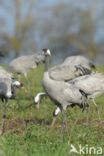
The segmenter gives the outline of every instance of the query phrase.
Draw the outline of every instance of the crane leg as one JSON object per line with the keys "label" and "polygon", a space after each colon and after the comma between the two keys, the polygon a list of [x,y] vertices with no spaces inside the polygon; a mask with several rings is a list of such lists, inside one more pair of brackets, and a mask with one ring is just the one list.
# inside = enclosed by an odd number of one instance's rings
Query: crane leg
{"label": "crane leg", "polygon": [[83,107],[82,112],[86,109],[87,116],[86,119],[86,125],[90,124],[89,123],[89,113],[90,109],[89,108],[88,100],[87,98],[83,104]]}
{"label": "crane leg", "polygon": [[63,140],[64,142],[64,134],[66,131],[67,135],[67,136],[70,140],[69,134],[70,128],[69,130],[68,125],[66,115],[65,110],[62,109],[62,117],[63,117],[62,121],[61,134]]}
{"label": "crane leg", "polygon": [[58,116],[54,116],[50,127],[52,128],[54,125],[56,121],[57,117]]}
{"label": "crane leg", "polygon": [[62,122],[62,132],[63,134],[64,130],[67,126],[67,122],[66,117],[65,110],[62,110],[62,119],[63,117]]}
{"label": "crane leg", "polygon": [[86,120],[86,124],[88,127],[89,123],[89,118],[90,108],[88,102],[89,99],[87,99],[86,104],[86,113],[87,113],[86,117],[87,115]]}
{"label": "crane leg", "polygon": [[94,105],[95,105],[97,113],[98,113],[98,117],[100,121],[101,120],[100,113],[97,105],[94,99],[94,97],[92,100]]}
{"label": "crane leg", "polygon": [[61,111],[61,110],[58,106],[53,113],[53,119],[50,127],[53,127],[56,121],[58,115]]}
{"label": "crane leg", "polygon": [[36,109],[38,109],[39,111],[40,105],[40,101],[37,101],[39,102],[35,105]]}
{"label": "crane leg", "polygon": [[86,109],[85,108],[89,106],[87,100],[85,100],[82,105],[83,105],[82,112]]}
{"label": "crane leg", "polygon": [[4,108],[2,117],[2,121],[1,126],[0,135],[2,135],[5,131],[6,119],[6,110],[7,100],[5,100],[3,104]]}
{"label": "crane leg", "polygon": [[0,135],[2,135],[5,131],[6,118],[6,113],[3,113],[2,118],[2,122],[1,126]]}
{"label": "crane leg", "polygon": [[90,109],[88,105],[86,108],[87,117],[86,118],[86,125],[89,125],[89,115]]}

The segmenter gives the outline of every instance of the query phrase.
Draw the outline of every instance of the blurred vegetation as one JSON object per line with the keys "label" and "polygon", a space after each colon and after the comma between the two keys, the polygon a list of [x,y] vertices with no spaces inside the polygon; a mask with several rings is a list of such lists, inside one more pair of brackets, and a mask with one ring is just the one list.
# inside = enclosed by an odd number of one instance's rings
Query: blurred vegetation
{"label": "blurred vegetation", "polygon": [[[13,23],[8,25],[13,27],[13,29],[11,33],[6,30],[3,32],[1,32],[1,35],[0,40],[1,40],[0,44],[2,51],[7,52],[14,51],[15,55],[16,56],[17,56],[21,53],[24,48],[27,48],[24,46],[28,45],[28,48],[32,49],[32,46],[35,46],[34,42],[31,40],[33,40],[32,35],[33,16],[32,12],[34,8],[35,2],[35,0],[31,0],[26,2],[27,1],[21,0],[9,0],[8,3],[4,0],[1,0],[1,1],[0,5],[2,9],[4,9],[7,14],[8,17],[7,19],[7,17],[2,17],[4,18],[0,24],[3,26],[8,27],[7,23],[7,20],[11,17],[13,18],[13,22],[12,20],[9,21]],[[28,6],[25,10],[25,6],[28,5]]]}
{"label": "blurred vegetation", "polygon": [[[73,4],[67,3],[63,3],[65,2],[61,0],[60,3],[56,3],[55,5],[50,6],[46,5],[46,7],[41,7],[39,8],[37,7],[38,1],[32,0],[27,1],[23,0],[8,0],[8,4],[6,0],[1,0],[0,3],[0,8],[8,15],[6,16],[0,17],[0,27],[1,25],[0,34],[0,49],[4,52],[9,52],[13,51],[15,53],[15,57],[19,55],[20,53],[28,51],[28,53],[32,51],[36,51],[44,47],[49,47],[54,51],[63,51],[63,56],[65,54],[64,53],[70,51],[69,54],[79,54],[83,53],[88,55],[90,58],[94,58],[101,50],[101,44],[99,47],[96,42],[95,38],[97,18],[96,15],[96,3],[94,0],[93,2],[91,6],[90,6],[86,9],[74,8]],[[12,27],[12,28],[11,32],[7,32],[7,27]],[[10,23],[8,25],[8,19],[10,19]],[[5,31],[4,29],[2,30],[5,26]]]}

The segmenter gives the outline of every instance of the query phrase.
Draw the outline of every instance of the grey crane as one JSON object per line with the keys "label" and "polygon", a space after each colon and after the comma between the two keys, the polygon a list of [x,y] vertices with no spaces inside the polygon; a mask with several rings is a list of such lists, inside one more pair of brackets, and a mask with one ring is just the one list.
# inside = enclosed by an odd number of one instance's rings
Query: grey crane
{"label": "grey crane", "polygon": [[[65,61],[61,64],[55,66],[49,69],[48,70],[49,75],[51,79],[59,81],[60,80],[64,81],[68,81],[80,76],[88,74],[92,73],[91,72],[91,68],[93,67],[94,69],[95,65],[92,62],[92,61],[88,59],[83,56],[77,55],[79,56],[71,56],[65,59]],[[41,96],[41,95],[40,93],[39,100],[39,101],[34,103],[37,105],[38,103],[38,107],[39,109],[39,104]],[[34,97],[37,98],[37,95]]]}
{"label": "grey crane", "polygon": [[23,85],[23,83],[16,80],[15,79],[13,75],[13,73],[8,72],[6,69],[1,66],[0,67],[0,79],[5,80],[7,79],[11,81],[12,85],[15,85],[13,86],[19,87]]}
{"label": "grey crane", "polygon": [[31,55],[27,55],[21,56],[11,61],[9,65],[8,69],[10,72],[20,74],[18,75],[23,74],[25,77],[27,85],[27,90],[25,87],[26,93],[27,91],[28,90],[31,97],[30,86],[29,82],[28,77],[27,75],[30,69],[34,69],[37,68],[38,65],[42,63],[44,63],[44,58],[45,58],[43,54],[33,54]]}
{"label": "grey crane", "polygon": [[6,114],[6,110],[8,102],[8,99],[15,98],[16,94],[16,88],[18,88],[22,86],[22,84],[18,81],[12,80],[12,78],[8,77],[0,77],[0,98],[2,102],[3,106],[3,110],[2,121],[1,127],[0,134],[4,133],[5,129]]}
{"label": "grey crane", "polygon": [[21,56],[11,61],[9,65],[9,70],[12,72],[14,72],[18,74],[23,74],[26,78],[27,76],[27,74],[29,70],[33,68],[37,68],[38,65],[44,62],[44,55],[42,54],[31,54],[33,55],[29,55]]}
{"label": "grey crane", "polygon": [[104,94],[104,75],[100,73],[91,73],[90,75],[86,75],[76,78],[73,80],[69,81],[69,83],[74,85],[85,93],[89,101],[89,99],[92,99],[93,102],[96,107],[96,108],[98,112],[99,120],[100,118],[100,116],[99,111],[97,105],[95,101],[95,98],[100,95]]}
{"label": "grey crane", "polygon": [[6,110],[8,102],[8,99],[15,98],[16,94],[16,88],[19,88],[23,86],[24,85],[20,82],[14,79],[13,74],[9,72],[1,66],[0,67],[0,98],[2,102],[3,109],[2,122],[0,132],[1,135],[5,130],[5,126],[6,116]]}
{"label": "grey crane", "polygon": [[14,75],[13,77],[13,73],[8,72],[6,69],[1,66],[0,67],[0,78],[1,78],[5,80],[7,80],[5,78],[9,79],[10,81],[11,79],[12,85],[14,85],[18,87],[19,87],[21,83],[21,85],[24,84],[20,82],[15,80]]}
{"label": "grey crane", "polygon": [[65,116],[64,112],[68,106],[72,106],[77,105],[82,108],[85,104],[86,106],[86,98],[82,92],[81,90],[80,90],[72,84],[70,84],[64,81],[60,80],[58,80],[58,81],[51,78],[49,74],[49,71],[47,70],[49,65],[50,54],[51,54],[49,49],[43,49],[43,50],[45,57],[45,70],[42,82],[43,86],[44,89],[46,93],[50,98],[57,106],[58,107],[54,114],[54,116],[52,124],[53,126],[56,120],[56,117],[60,111],[62,112],[63,116],[63,122],[65,117]]}

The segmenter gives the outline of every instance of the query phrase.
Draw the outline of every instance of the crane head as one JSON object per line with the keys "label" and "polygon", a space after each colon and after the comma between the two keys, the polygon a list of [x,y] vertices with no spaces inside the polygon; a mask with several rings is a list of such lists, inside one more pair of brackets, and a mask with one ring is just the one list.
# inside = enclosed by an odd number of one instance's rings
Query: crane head
{"label": "crane head", "polygon": [[45,48],[43,49],[42,49],[44,56],[51,56],[51,53],[49,49]]}
{"label": "crane head", "polygon": [[37,109],[39,109],[41,100],[41,98],[45,96],[47,94],[44,92],[40,92],[39,94],[38,92],[34,98],[34,102]]}
{"label": "crane head", "polygon": [[18,87],[16,88],[20,88],[24,86],[22,82],[15,80],[12,84],[12,85]]}
{"label": "crane head", "polygon": [[34,102],[37,109],[39,109],[40,103],[40,95],[38,93],[34,98]]}

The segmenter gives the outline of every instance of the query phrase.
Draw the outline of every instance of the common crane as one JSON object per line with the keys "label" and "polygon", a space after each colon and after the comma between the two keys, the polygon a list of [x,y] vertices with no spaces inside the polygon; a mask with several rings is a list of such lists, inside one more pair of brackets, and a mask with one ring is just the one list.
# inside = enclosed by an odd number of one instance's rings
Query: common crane
{"label": "common crane", "polygon": [[16,88],[18,88],[22,86],[22,84],[18,81],[12,80],[12,78],[8,77],[3,77],[1,78],[0,76],[0,98],[2,102],[3,109],[2,122],[1,127],[0,134],[4,133],[5,129],[6,114],[6,110],[8,101],[8,99],[15,98],[16,94]]}
{"label": "common crane", "polygon": [[[89,60],[82,56],[72,56],[68,58],[63,62],[63,63],[52,68],[48,70],[49,75],[52,79],[60,81],[58,80],[62,80],[67,81],[72,79],[76,77],[83,76],[85,74],[90,74],[91,72],[91,68],[94,68],[95,67],[93,63],[91,63],[93,62]],[[39,107],[40,100],[41,98],[41,94],[39,94],[41,93],[37,94],[35,98],[38,100],[36,101],[34,102],[38,104],[38,109]],[[59,110],[61,109],[57,108],[54,113],[55,114],[57,114],[61,111]]]}
{"label": "common crane", "polygon": [[[91,68],[93,67],[94,69],[95,65],[92,63],[93,62],[89,60],[83,56],[79,56],[80,55],[76,56],[71,56],[65,59],[65,61],[63,63],[50,68],[49,70],[48,68],[48,72],[51,79],[59,81],[61,80],[64,81],[68,81],[80,76],[87,75],[85,74],[90,74],[91,72]],[[39,101],[34,103],[37,105],[38,103],[38,107],[39,109],[40,98],[41,100],[41,95],[40,93],[39,100]],[[37,98],[37,95],[34,97]]]}
{"label": "common crane", "polygon": [[27,55],[21,56],[11,61],[9,65],[9,70],[12,72],[14,72],[18,74],[22,74],[26,77],[27,77],[28,71],[33,68],[37,68],[38,65],[44,62],[44,55],[42,54],[33,54],[31,55]]}
{"label": "common crane", "polygon": [[59,112],[62,112],[63,116],[63,122],[65,117],[65,116],[64,112],[68,106],[78,105],[78,106],[82,108],[85,104],[86,106],[86,98],[82,92],[81,90],[80,90],[72,84],[70,84],[66,82],[61,80],[59,81],[55,80],[50,77],[48,69],[50,56],[51,54],[49,49],[43,49],[43,50],[45,57],[45,70],[42,82],[43,86],[44,89],[46,93],[50,98],[57,106],[58,107],[54,114],[54,116],[52,124],[53,126],[56,120],[56,116],[57,116]]}
{"label": "common crane", "polygon": [[86,94],[88,100],[91,99],[92,99],[93,102],[96,107],[96,108],[98,112],[99,118],[100,120],[100,115],[98,109],[98,107],[95,101],[95,99],[96,97],[101,95],[104,94],[104,75],[100,73],[96,73],[98,72],[94,73],[93,73],[89,75],[85,75],[74,79],[74,80],[69,81],[69,84],[72,84],[81,90]]}

